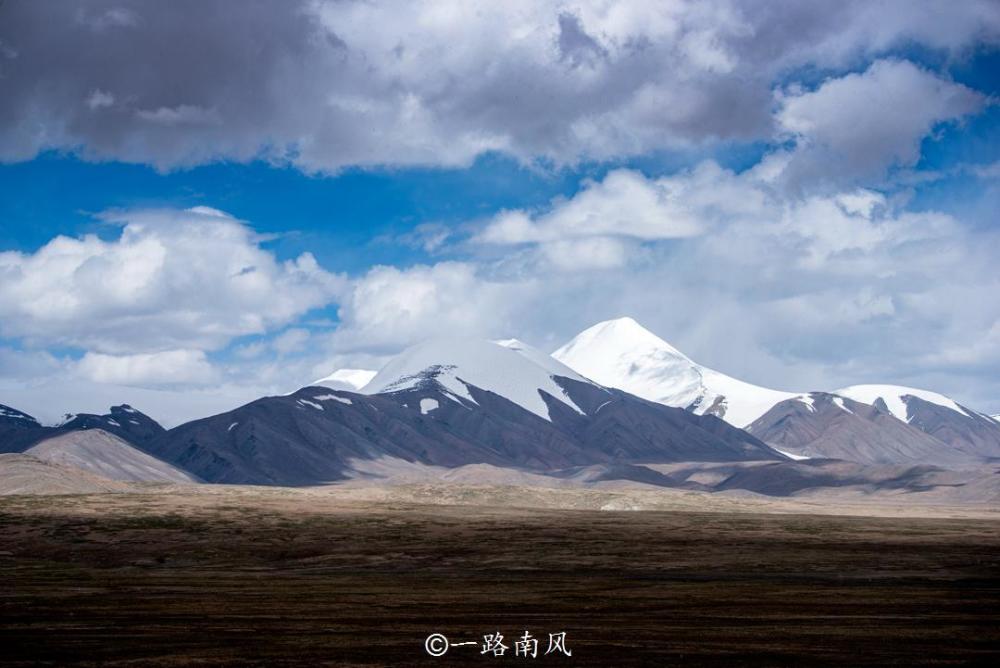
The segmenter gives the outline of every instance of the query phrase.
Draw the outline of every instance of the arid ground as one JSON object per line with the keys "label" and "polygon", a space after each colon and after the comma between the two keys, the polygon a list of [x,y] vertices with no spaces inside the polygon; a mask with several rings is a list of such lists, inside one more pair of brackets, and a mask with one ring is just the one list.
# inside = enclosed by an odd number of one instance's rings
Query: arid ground
{"label": "arid ground", "polygon": [[[769,513],[750,503],[737,511],[722,501],[699,508],[696,495],[674,510],[614,512],[566,507],[519,509],[517,489],[504,490],[507,505],[469,489],[447,504],[420,502],[435,496],[433,488],[366,495],[243,488],[189,492],[179,485],[156,492],[0,497],[0,665],[494,665],[501,663],[600,665],[915,665],[1000,663],[1000,523],[997,519],[831,516],[804,511]],[[440,659],[425,654],[424,639],[434,632],[478,645],[454,647]],[[527,630],[543,641],[536,660],[513,656],[513,638]],[[480,656],[482,635],[500,630],[510,648],[504,657]],[[572,657],[543,655],[550,632],[565,631]]]}

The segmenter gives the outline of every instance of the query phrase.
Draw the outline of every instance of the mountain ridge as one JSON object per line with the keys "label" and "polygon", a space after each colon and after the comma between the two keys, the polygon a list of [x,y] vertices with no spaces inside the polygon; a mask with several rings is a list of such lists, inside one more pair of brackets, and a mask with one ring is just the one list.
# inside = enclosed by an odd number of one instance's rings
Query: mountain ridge
{"label": "mountain ridge", "polygon": [[229,412],[180,425],[142,446],[148,452],[210,481],[268,484],[316,484],[348,478],[354,460],[371,460],[387,456],[428,465],[455,466],[478,463],[542,471],[598,463],[635,462],[787,460],[761,441],[713,416],[702,416],[635,397],[625,391],[598,386],[524,344],[445,340],[413,346],[383,368],[360,393],[309,386],[287,396],[262,398]]}
{"label": "mountain ridge", "polygon": [[[855,385],[833,392],[791,393],[752,385],[701,366],[629,317],[592,325],[550,356],[518,340],[436,339],[407,348],[376,372],[342,368],[310,386],[280,397],[263,397],[232,410],[186,423],[168,431],[129,405],[113,406],[108,414],[69,415],[60,427],[44,427],[28,414],[0,405],[0,450],[20,452],[57,435],[105,431],[148,454],[212,482],[272,484],[320,484],[350,477],[352,464],[387,457],[423,465],[452,467],[478,464],[538,472],[599,465],[618,472],[639,465],[691,461],[720,461],[838,459],[877,465],[928,465],[963,469],[1000,459],[1000,423],[937,393],[894,385]],[[761,415],[743,426],[732,425],[760,411]]]}
{"label": "mountain ridge", "polygon": [[[586,329],[552,354],[585,376],[609,386],[623,388],[645,398],[697,412],[714,414],[756,435],[789,456],[843,456],[849,452],[865,461],[883,461],[879,448],[899,462],[919,461],[921,453],[937,463],[968,465],[970,458],[990,461],[1000,458],[1000,423],[937,392],[895,385],[856,385],[829,392],[790,393],[752,385],[700,365],[632,319],[627,317],[602,322]],[[840,420],[837,412],[821,414],[796,408],[799,401],[811,406],[814,397],[827,397],[822,405],[842,409],[847,401],[880,408],[880,412],[872,414],[882,427],[873,429],[872,420]],[[909,433],[910,449],[904,448],[899,439]],[[884,415],[900,422],[899,426],[887,420]],[[858,408],[855,414],[871,413]]]}
{"label": "mountain ridge", "polygon": [[552,356],[583,375],[604,385],[620,388],[647,399],[701,414],[713,414],[738,427],[744,427],[778,401],[793,397],[795,393],[779,391],[747,383],[696,363],[669,343],[657,336],[630,317],[625,317],[598,323],[586,329],[555,351]]}

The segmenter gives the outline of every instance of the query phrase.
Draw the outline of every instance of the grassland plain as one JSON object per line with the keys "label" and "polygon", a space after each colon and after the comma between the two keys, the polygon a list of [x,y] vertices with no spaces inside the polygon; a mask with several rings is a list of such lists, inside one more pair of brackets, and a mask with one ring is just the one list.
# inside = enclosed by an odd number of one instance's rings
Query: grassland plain
{"label": "grassland plain", "polygon": [[[48,497],[14,496],[0,499],[0,665],[484,665],[534,663],[545,665],[884,665],[987,664],[1000,662],[1000,524],[996,519],[833,516],[799,513],[669,511],[611,512],[582,509],[414,503],[412,494],[385,495],[379,500],[237,487],[229,491],[190,495],[181,491]],[[504,657],[482,656],[478,646],[455,647],[438,659],[424,653],[424,638],[437,631],[454,640],[477,640],[498,630],[511,648]],[[572,658],[552,655],[530,659],[513,656],[513,640],[527,629],[546,643],[549,633],[565,631]]]}

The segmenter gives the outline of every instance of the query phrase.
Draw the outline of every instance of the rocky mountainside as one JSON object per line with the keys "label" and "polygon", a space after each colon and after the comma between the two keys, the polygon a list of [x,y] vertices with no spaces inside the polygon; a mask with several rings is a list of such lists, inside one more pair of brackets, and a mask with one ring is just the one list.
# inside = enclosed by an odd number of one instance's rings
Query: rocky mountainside
{"label": "rocky mountainside", "polygon": [[149,441],[163,433],[165,429],[157,422],[145,414],[126,404],[112,406],[109,413],[103,415],[89,414],[68,414],[58,428],[63,431],[94,429],[100,429],[113,434],[129,443],[140,444]]}
{"label": "rocky mountainside", "polygon": [[950,398],[934,392],[899,386],[885,385],[862,385],[836,390],[837,394],[886,410],[905,423],[959,450],[989,460],[1000,460],[1000,423],[988,416],[961,405]]}
{"label": "rocky mountainside", "polygon": [[640,466],[682,462],[802,461],[835,459],[880,466],[936,466],[964,470],[1000,461],[1000,422],[936,393],[898,386],[861,385],[830,392],[794,393],[771,390],[734,379],[697,364],[628,317],[591,326],[551,356],[519,341],[437,340],[402,351],[379,371],[344,369],[292,394],[259,399],[229,412],[190,422],[169,431],[129,405],[114,406],[107,414],[68,415],[59,427],[46,427],[22,411],[0,405],[0,452],[23,452],[38,443],[66,435],[53,450],[93,471],[157,468],[121,447],[138,450],[209,482],[303,485],[342,480],[379,462],[450,468],[483,465],[537,474],[600,467],[611,475],[638,476],[655,485],[664,482]]}
{"label": "rocky mountainside", "polygon": [[980,464],[983,460],[978,451],[944,442],[920,429],[897,418],[881,402],[871,405],[830,393],[815,392],[801,397],[780,402],[748,427],[749,432],[782,451],[799,457],[839,459],[868,464],[925,464],[956,468],[966,468]]}
{"label": "rocky mountainside", "polygon": [[359,393],[315,387],[305,388],[288,396],[264,398],[224,414],[188,423],[165,433],[142,446],[148,452],[208,481],[274,484],[313,484],[343,479],[355,462],[390,457],[429,465],[450,466],[480,463],[542,471],[597,463],[644,462],[781,460],[785,458],[752,436],[710,415],[704,416],[665,406],[587,380],[540,352],[518,342],[438,341],[411,348],[391,362]]}
{"label": "rocky mountainside", "polygon": [[146,443],[166,431],[160,424],[150,417],[126,404],[111,407],[109,413],[103,415],[91,414],[66,414],[62,422],[55,427],[43,426],[33,417],[10,407],[0,405],[0,452],[22,452],[39,442],[62,434],[93,429],[99,429],[112,434],[130,444],[135,445]]}
{"label": "rocky mountainside", "polygon": [[967,466],[1000,459],[1000,423],[941,394],[913,388],[889,385],[858,385],[829,392],[796,393],[773,390],[743,382],[696,363],[675,348],[628,317],[595,324],[553,353],[554,357],[587,378],[666,405],[680,407],[699,414],[714,414],[743,429],[792,456],[832,457],[870,463],[924,463],[948,466]]}
{"label": "rocky mountainside", "polygon": [[196,478],[173,466],[139,450],[122,439],[100,428],[90,428],[66,432],[46,439],[26,450],[24,454],[32,456],[42,461],[78,469],[113,480],[139,482],[197,482]]}
{"label": "rocky mountainside", "polygon": [[34,417],[16,409],[0,404],[0,453],[20,452],[42,437],[46,432],[46,428],[41,425]]}

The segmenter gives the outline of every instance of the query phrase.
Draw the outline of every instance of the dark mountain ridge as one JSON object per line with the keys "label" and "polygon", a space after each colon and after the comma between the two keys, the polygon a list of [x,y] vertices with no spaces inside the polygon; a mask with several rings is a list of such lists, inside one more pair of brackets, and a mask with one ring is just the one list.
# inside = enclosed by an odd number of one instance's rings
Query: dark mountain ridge
{"label": "dark mountain ridge", "polygon": [[555,380],[584,412],[580,413],[541,390],[542,399],[550,408],[550,421],[493,392],[466,384],[471,400],[456,396],[431,377],[405,389],[374,396],[310,386],[288,396],[263,398],[229,412],[176,427],[141,446],[151,454],[213,482],[294,485],[320,484],[346,478],[354,459],[398,458],[409,462],[448,467],[482,463],[541,471],[610,462],[741,461],[786,459],[754,437],[711,416],[701,416],[640,399],[629,394],[554,376]]}
{"label": "dark mountain ridge", "polygon": [[84,413],[66,415],[64,422],[54,427],[43,426],[33,416],[0,404],[0,453],[18,453],[24,451],[43,440],[75,431],[93,429],[101,429],[115,435],[133,445],[139,445],[149,441],[166,431],[158,422],[127,404],[110,407],[109,413],[102,415]]}

